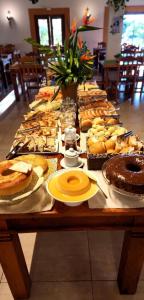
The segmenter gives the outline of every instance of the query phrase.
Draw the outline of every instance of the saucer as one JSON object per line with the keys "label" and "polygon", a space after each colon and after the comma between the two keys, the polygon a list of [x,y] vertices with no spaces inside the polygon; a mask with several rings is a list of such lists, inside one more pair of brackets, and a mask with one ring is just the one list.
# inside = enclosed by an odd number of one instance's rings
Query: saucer
{"label": "saucer", "polygon": [[[61,136],[61,140],[64,141],[65,141],[65,134],[62,134]],[[76,134],[76,140],[77,142],[80,138],[80,135],[78,134]]]}
{"label": "saucer", "polygon": [[84,165],[84,161],[80,158],[78,160],[78,164],[72,167],[71,166],[67,166],[65,163],[64,157],[60,162],[60,165],[65,169],[78,168],[82,167]]}

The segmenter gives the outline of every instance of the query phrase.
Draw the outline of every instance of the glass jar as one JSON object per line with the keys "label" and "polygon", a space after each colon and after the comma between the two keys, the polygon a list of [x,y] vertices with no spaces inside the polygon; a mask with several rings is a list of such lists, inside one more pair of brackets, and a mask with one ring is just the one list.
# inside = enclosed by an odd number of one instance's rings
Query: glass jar
{"label": "glass jar", "polygon": [[72,149],[77,150],[77,146],[76,133],[76,128],[72,127],[69,127],[65,129],[65,150],[67,150],[71,148],[74,148]]}

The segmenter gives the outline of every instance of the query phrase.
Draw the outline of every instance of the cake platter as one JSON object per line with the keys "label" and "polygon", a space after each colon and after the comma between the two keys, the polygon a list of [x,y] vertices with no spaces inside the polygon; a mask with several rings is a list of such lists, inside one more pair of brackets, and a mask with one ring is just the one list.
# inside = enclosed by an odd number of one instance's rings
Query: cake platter
{"label": "cake platter", "polygon": [[[116,198],[117,199],[121,202],[130,201],[136,201],[136,202],[140,201],[144,201],[144,193],[140,192],[142,193],[135,192],[133,191],[133,187],[132,185],[131,190],[127,190],[119,186],[121,186],[120,182],[118,187],[118,180],[120,179],[125,180],[125,185],[127,180],[122,178],[124,177],[120,174],[119,174],[117,179],[116,180],[116,184],[113,183],[107,178],[106,173],[106,167],[107,163],[106,161],[103,165],[102,170],[102,174],[105,182],[107,186],[107,188],[109,195],[114,202]],[[130,158],[129,157],[131,156],[130,155],[124,155],[119,157],[122,159],[123,161],[124,157]],[[132,172],[131,168],[130,171],[128,168],[129,174],[130,178],[132,173]],[[139,171],[133,171],[135,175],[139,174]],[[131,166],[133,167],[134,165],[127,164],[126,166]],[[138,183],[138,189],[140,189],[140,185]],[[113,158],[112,157],[109,161],[109,162],[113,160]],[[117,154],[117,159],[119,156]],[[134,155],[131,155],[132,158]],[[142,154],[141,156],[143,156]],[[128,183],[127,184],[128,186]]]}
{"label": "cake platter", "polygon": [[[57,179],[61,174],[69,172],[71,170],[74,172],[81,171],[77,168],[71,168],[73,169],[68,169],[56,171],[55,173],[51,174],[45,184],[46,184],[46,188],[49,195],[56,200],[57,200],[64,203],[69,206],[77,206],[81,204],[85,201],[89,200],[91,198],[97,193],[98,189],[96,182],[90,179],[90,185],[89,189],[85,192],[81,194],[77,195],[69,195],[61,192],[56,188],[56,184],[55,184]],[[85,173],[82,169],[81,172]],[[53,187],[54,185],[54,189]]]}
{"label": "cake platter", "polygon": [[16,193],[12,195],[0,196],[0,205],[5,204],[14,204],[19,203],[28,197],[33,193],[39,191],[39,189],[42,185],[44,182],[44,177],[39,174],[39,170],[36,168],[34,168],[32,178],[32,180],[28,187],[23,190],[23,191]]}

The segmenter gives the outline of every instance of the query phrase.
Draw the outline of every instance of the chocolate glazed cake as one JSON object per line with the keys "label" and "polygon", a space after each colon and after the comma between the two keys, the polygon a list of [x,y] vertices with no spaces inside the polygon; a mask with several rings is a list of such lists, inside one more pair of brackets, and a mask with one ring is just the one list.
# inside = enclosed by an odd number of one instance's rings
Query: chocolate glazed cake
{"label": "chocolate glazed cake", "polygon": [[112,158],[107,161],[104,166],[106,177],[108,179],[109,183],[120,189],[124,190],[128,192],[139,194],[144,194],[144,156],[142,155],[123,155],[119,156],[120,155],[117,156]]}

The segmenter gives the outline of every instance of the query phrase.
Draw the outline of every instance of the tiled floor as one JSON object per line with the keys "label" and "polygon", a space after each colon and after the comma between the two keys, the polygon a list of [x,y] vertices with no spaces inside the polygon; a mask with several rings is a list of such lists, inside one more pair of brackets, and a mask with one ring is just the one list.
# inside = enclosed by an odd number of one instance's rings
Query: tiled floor
{"label": "tiled floor", "polygon": [[[101,231],[95,232],[64,232],[21,234],[20,238],[26,261],[32,280],[31,300],[106,300],[142,300],[144,297],[144,270],[143,270],[136,295],[132,296],[124,296],[119,294],[116,281],[123,237],[123,232],[105,232]],[[6,114],[0,117],[0,158],[3,159],[10,148],[13,136],[22,119],[23,114],[28,108],[28,103],[24,102],[20,102],[12,106]],[[133,107],[128,101],[121,104],[121,119],[128,128],[133,130],[144,138],[143,120],[144,110],[144,99],[140,101],[136,98]],[[6,279],[0,266],[0,300],[12,300],[13,298],[7,284]]]}

